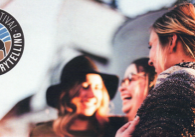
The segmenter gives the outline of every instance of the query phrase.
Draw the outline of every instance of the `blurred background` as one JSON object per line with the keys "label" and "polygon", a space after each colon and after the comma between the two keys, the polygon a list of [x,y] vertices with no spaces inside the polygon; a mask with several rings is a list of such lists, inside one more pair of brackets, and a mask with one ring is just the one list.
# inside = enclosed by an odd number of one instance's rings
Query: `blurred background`
{"label": "blurred background", "polygon": [[[0,118],[2,122],[0,130],[8,133],[4,136],[11,136],[14,132],[14,136],[27,136],[30,128],[37,123],[57,118],[57,111],[47,106],[45,98],[45,93],[48,86],[58,83],[61,70],[65,63],[74,57],[81,54],[86,54],[94,60],[101,72],[108,73],[117,74],[121,80],[127,66],[134,60],[138,58],[148,56],[149,50],[148,51],[149,28],[156,19],[164,13],[168,11],[170,7],[184,0],[135,0],[137,1],[129,0],[40,0],[0,0],[0,8],[6,11],[16,18],[23,30],[25,41],[25,46],[23,54],[18,64],[12,70],[5,74],[0,76]],[[121,110],[122,104],[119,91],[112,101],[112,107],[111,114],[123,115]],[[194,0],[187,1],[194,3]]]}

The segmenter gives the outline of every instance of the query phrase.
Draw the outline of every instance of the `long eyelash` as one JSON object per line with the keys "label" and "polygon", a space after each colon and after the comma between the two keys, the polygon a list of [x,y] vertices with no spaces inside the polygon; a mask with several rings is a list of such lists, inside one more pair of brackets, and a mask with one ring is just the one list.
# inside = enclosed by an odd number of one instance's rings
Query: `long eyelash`
{"label": "long eyelash", "polygon": [[148,49],[151,49],[151,46],[149,46]]}

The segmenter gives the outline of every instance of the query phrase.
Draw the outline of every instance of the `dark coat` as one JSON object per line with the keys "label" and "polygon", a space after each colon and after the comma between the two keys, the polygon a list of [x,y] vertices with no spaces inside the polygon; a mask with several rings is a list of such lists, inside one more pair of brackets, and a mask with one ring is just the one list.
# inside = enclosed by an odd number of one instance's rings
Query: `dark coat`
{"label": "dark coat", "polygon": [[155,87],[148,96],[145,100],[141,107],[138,111],[137,115],[140,117],[140,121],[135,130],[132,137],[179,137],[184,135],[188,136],[189,135],[194,135],[195,130],[194,125],[194,121],[195,115],[193,111],[195,107],[195,63],[189,62],[187,63],[181,63],[174,66],[161,73],[157,79],[157,83]]}

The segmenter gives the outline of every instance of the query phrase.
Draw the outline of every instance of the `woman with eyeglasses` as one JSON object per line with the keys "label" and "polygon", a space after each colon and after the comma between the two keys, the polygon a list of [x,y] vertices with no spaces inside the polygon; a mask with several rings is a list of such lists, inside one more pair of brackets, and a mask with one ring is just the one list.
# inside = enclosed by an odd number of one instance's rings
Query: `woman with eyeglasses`
{"label": "woman with eyeglasses", "polygon": [[173,9],[166,13],[155,21],[151,28],[149,43],[150,52],[149,55],[149,64],[154,66],[158,76],[155,86],[151,91],[138,111],[137,114],[140,118],[136,118],[133,122],[130,122],[118,130],[116,137],[184,137],[182,136],[189,137],[195,136],[195,8],[193,4],[189,3],[184,3],[174,7]]}
{"label": "woman with eyeglasses", "polygon": [[149,58],[141,58],[134,61],[128,66],[124,75],[124,79],[123,79],[119,88],[119,90],[121,94],[121,98],[123,102],[122,110],[126,115],[127,116],[129,121],[132,121],[135,117],[137,113],[137,111],[141,105],[151,89],[153,88],[155,79],[155,70],[153,66],[149,66],[148,64]]}

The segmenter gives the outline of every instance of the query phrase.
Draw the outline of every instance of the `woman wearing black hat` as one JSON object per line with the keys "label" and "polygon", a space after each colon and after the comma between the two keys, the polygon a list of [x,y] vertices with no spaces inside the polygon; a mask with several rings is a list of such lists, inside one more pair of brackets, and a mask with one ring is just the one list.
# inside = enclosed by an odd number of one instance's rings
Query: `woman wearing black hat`
{"label": "woman wearing black hat", "polygon": [[122,117],[108,117],[108,108],[109,102],[114,96],[116,92],[118,84],[118,77],[114,75],[103,74],[97,71],[97,67],[95,65],[87,56],[83,56],[76,57],[66,64],[62,72],[60,84],[49,87],[46,94],[47,100],[48,105],[57,108],[59,112],[59,117],[55,120],[38,126],[32,131],[31,136],[43,136],[47,137],[51,136],[53,137],[57,136],[74,137],[111,137],[115,135],[117,129],[125,123],[126,119]]}

